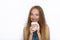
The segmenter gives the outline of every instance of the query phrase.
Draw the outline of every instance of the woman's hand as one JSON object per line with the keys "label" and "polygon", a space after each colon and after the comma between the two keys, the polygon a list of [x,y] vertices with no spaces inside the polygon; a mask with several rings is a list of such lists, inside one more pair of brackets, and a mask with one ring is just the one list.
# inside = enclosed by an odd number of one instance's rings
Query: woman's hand
{"label": "woman's hand", "polygon": [[34,34],[32,33],[35,31],[37,31],[37,34],[40,30],[40,28],[39,24],[32,24],[30,28],[30,33]]}
{"label": "woman's hand", "polygon": [[[32,37],[33,33],[33,32],[37,31],[37,33],[39,40],[41,40],[40,28],[39,24],[34,24],[30,26],[30,37]],[[31,39],[32,38],[30,38],[30,39]]]}
{"label": "woman's hand", "polygon": [[33,34],[33,32],[37,31],[36,30],[34,27],[34,25],[31,25],[30,28],[30,33]]}
{"label": "woman's hand", "polygon": [[39,24],[35,24],[37,25],[36,30],[37,30],[37,34],[40,33],[40,28]]}

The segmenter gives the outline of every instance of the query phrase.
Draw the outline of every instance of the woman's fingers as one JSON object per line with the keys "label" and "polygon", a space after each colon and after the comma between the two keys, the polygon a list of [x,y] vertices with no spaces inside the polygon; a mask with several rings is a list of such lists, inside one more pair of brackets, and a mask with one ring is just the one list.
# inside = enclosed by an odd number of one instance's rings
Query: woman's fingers
{"label": "woman's fingers", "polygon": [[33,30],[33,27],[30,27],[30,33],[32,33],[32,35],[35,30]]}
{"label": "woman's fingers", "polygon": [[32,33],[37,30],[38,32],[39,30],[39,24],[33,24],[32,26],[31,24],[30,31]]}

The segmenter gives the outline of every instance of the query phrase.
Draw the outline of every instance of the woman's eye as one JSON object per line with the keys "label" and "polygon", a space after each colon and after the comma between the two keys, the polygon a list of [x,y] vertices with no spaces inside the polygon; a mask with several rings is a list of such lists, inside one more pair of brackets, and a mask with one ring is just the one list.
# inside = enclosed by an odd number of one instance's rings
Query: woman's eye
{"label": "woman's eye", "polygon": [[39,14],[36,14],[36,16],[39,16]]}
{"label": "woman's eye", "polygon": [[39,16],[39,14],[35,14],[31,13],[31,16],[36,15],[34,16]]}
{"label": "woman's eye", "polygon": [[33,15],[32,13],[31,15]]}

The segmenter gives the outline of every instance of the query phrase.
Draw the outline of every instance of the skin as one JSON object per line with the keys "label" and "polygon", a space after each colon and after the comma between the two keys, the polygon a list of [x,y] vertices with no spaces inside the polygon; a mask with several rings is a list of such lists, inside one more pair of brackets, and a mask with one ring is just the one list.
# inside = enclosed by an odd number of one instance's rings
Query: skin
{"label": "skin", "polygon": [[[38,22],[39,20],[39,12],[35,7],[31,12],[30,18],[32,22]],[[37,33],[39,40],[41,40],[41,36],[39,31],[40,29],[35,28],[37,29],[33,30],[34,26],[39,26],[36,24],[33,25],[31,25],[30,29],[30,33],[29,40],[33,40],[33,32],[37,30]]]}
{"label": "skin", "polygon": [[33,9],[31,12],[30,18],[32,22],[33,21],[38,22],[39,20],[39,11],[37,9]]}
{"label": "skin", "polygon": [[[30,18],[32,22],[38,22],[39,20],[39,11],[37,9],[33,9],[31,12]],[[36,31],[32,29],[35,27],[32,26],[38,26],[34,24],[35,25],[31,25],[30,28],[30,32],[28,40],[34,40],[33,39],[33,32]],[[46,29],[45,35],[46,39],[46,40],[50,40],[50,31],[48,25],[47,25],[43,27],[47,28]],[[37,33],[39,40],[45,40],[43,39],[42,39],[39,31],[40,29],[39,30],[38,28]],[[26,34],[26,26],[24,29],[24,40],[27,40],[27,38],[25,32]]]}

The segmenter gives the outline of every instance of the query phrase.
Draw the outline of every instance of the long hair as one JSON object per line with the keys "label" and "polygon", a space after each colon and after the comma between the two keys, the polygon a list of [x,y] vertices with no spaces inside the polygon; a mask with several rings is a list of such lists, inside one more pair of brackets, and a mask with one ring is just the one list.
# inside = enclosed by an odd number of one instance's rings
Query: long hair
{"label": "long hair", "polygon": [[31,12],[35,7],[39,12],[39,20],[38,22],[40,26],[41,31],[40,29],[41,39],[44,40],[46,39],[45,33],[46,31],[45,32],[46,28],[45,25],[46,27],[46,23],[44,13],[41,7],[39,6],[33,6],[30,10],[27,23],[26,28],[26,30],[24,34],[27,36],[25,36],[26,40],[28,40],[30,32],[29,29],[31,25],[31,19],[30,18]]}

